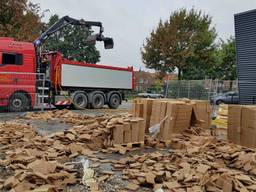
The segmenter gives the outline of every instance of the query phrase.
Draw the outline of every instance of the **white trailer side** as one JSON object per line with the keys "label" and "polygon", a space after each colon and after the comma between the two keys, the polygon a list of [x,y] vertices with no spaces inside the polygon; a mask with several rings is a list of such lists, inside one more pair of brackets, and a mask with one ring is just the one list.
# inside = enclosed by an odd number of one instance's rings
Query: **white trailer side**
{"label": "white trailer side", "polygon": [[76,87],[93,88],[97,88],[120,89],[132,89],[133,75],[132,71],[129,71],[117,69],[112,69],[95,67],[91,67],[79,65],[67,64],[62,64],[61,67],[61,85],[65,87]]}

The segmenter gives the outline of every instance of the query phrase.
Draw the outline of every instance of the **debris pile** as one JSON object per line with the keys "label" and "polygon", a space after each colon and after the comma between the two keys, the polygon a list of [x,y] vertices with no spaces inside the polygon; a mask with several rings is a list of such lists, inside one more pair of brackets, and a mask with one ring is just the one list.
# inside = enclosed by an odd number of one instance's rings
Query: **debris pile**
{"label": "debris pile", "polygon": [[148,153],[141,155],[135,155],[119,159],[113,164],[114,170],[122,170],[123,178],[129,180],[128,190],[137,190],[142,187],[147,187],[155,190],[160,189],[168,189],[174,191],[187,191],[191,192],[198,191],[208,191],[219,192],[223,191],[227,192],[236,191],[256,191],[256,152],[252,150],[235,145],[229,144],[205,133],[200,135],[195,135],[190,133],[179,134],[174,137],[171,144],[171,148],[175,150],[169,150],[169,153],[159,151],[152,153]]}
{"label": "debris pile", "polygon": [[63,121],[63,122],[78,125],[86,125],[94,122],[96,120],[93,117],[76,113],[66,109],[62,110],[55,110],[44,112],[27,112],[24,116],[25,119],[38,120],[45,120],[45,121],[57,119]]}
{"label": "debris pile", "polygon": [[[85,116],[63,110],[36,114],[30,113],[26,115],[26,119],[44,119],[48,120],[57,118],[72,125],[70,129],[47,136],[40,136],[28,125],[17,123],[17,121],[0,123],[0,190],[12,190],[18,192],[31,190],[35,191],[66,190],[68,186],[74,186],[92,183],[91,191],[101,191],[104,185],[110,190],[108,185],[112,178],[118,177],[124,183],[115,185],[113,191],[135,191],[139,189],[143,191],[150,191],[160,189],[167,191],[182,191],[186,192],[203,191],[223,191],[227,192],[236,191],[256,191],[256,151],[248,148],[226,142],[210,135],[210,130],[192,126],[183,133],[173,134],[168,143],[162,143],[146,134],[145,149],[134,152],[125,156],[121,155],[107,159],[97,156],[99,151],[111,153],[116,152],[123,154],[127,151],[128,145],[116,149],[110,147],[113,143],[111,136],[116,125],[123,126],[134,119],[130,114],[116,115],[107,115],[96,117]],[[88,170],[77,166],[76,162],[81,155],[92,162]],[[110,170],[95,171],[102,163],[110,163]]]}
{"label": "debris pile", "polygon": [[[11,176],[5,180],[0,180],[0,188],[11,189],[15,189],[15,191],[24,191],[37,188],[40,186],[51,185],[47,187],[55,186],[58,189],[64,189],[67,184],[73,184],[78,183],[81,179],[77,181],[77,171],[72,164],[68,166],[63,164],[80,155],[87,156],[91,156],[95,151],[112,145],[112,130],[117,126],[133,120],[130,114],[116,115],[117,116],[107,115],[95,118],[86,116],[81,118],[81,116],[68,112],[66,115],[64,110],[60,112],[50,112],[35,114],[26,115],[26,118],[35,119],[39,119],[44,118],[48,119],[57,118],[65,119],[68,123],[72,123],[75,119],[80,120],[79,123],[75,123],[73,127],[63,132],[58,132],[48,136],[41,136],[36,133],[33,128],[27,125],[21,124],[14,121],[0,124],[0,135],[1,139],[0,144],[0,167],[6,170]],[[110,144],[106,141],[110,140]]]}

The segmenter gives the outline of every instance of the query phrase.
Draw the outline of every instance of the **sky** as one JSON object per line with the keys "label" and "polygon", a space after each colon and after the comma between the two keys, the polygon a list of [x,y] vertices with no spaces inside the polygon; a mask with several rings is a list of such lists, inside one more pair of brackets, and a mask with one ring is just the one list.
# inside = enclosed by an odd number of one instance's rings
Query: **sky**
{"label": "sky", "polygon": [[51,15],[56,14],[60,16],[68,15],[76,19],[81,19],[102,22],[105,30],[104,35],[107,36],[113,37],[114,41],[114,49],[105,50],[103,44],[99,42],[97,46],[101,54],[100,64],[124,67],[133,66],[136,70],[140,69],[147,70],[142,62],[141,57],[140,50],[146,37],[148,37],[150,33],[157,25],[160,19],[164,21],[168,19],[170,15],[173,11],[181,8],[185,8],[189,9],[194,8],[201,10],[212,17],[213,22],[213,26],[215,26],[218,34],[218,38],[224,39],[224,40],[234,35],[234,14],[252,9],[256,9],[256,0],[30,0],[34,3],[39,3],[43,11],[49,9],[49,11],[45,13],[44,21],[47,21]]}

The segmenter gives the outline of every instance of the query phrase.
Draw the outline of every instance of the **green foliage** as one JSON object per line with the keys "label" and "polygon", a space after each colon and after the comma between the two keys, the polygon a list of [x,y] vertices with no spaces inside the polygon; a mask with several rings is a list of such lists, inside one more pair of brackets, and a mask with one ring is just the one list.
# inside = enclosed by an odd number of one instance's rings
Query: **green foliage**
{"label": "green foliage", "polygon": [[218,49],[215,54],[215,64],[210,70],[208,73],[213,77],[216,78],[223,80],[234,80],[237,78],[236,63],[236,56],[235,39],[232,37],[230,37],[226,42],[222,40]]}
{"label": "green foliage", "polygon": [[29,41],[33,41],[39,36],[42,25],[41,21],[41,17],[43,16],[40,11],[40,7],[39,4],[34,4],[30,2],[27,1],[29,0],[1,0],[0,3],[0,36],[7,37],[12,37],[16,39],[16,40]]}
{"label": "green foliage", "polygon": [[[164,22],[160,21],[156,29],[151,32],[150,37],[146,38],[146,41],[141,51],[143,63],[150,69],[154,69],[157,71],[168,72],[172,72],[176,69],[178,69],[178,79],[197,78],[201,77],[201,72],[197,69],[207,69],[213,62],[215,47],[214,41],[216,37],[215,27],[211,27],[212,20],[210,16],[194,9],[188,11],[185,9],[180,9],[180,10],[173,12],[168,20]],[[191,70],[195,72],[191,75]]]}
{"label": "green foliage", "polygon": [[[78,61],[84,61],[90,63],[94,63],[98,62],[100,58],[100,54],[98,50],[96,49],[95,45],[89,44],[85,41],[88,36],[94,32],[90,29],[80,26],[67,26],[56,33],[46,41],[46,50],[55,51],[60,51],[66,59],[67,58],[72,59]],[[59,20],[59,16],[58,15],[54,15],[48,20],[50,21],[46,24],[46,28],[48,28],[52,25],[58,20]]]}
{"label": "green foliage", "polygon": [[199,99],[208,99],[208,93],[207,89],[205,89],[203,82],[203,81],[181,81],[176,81],[172,80],[171,82],[170,80],[168,91],[168,97],[171,98],[180,98]]}

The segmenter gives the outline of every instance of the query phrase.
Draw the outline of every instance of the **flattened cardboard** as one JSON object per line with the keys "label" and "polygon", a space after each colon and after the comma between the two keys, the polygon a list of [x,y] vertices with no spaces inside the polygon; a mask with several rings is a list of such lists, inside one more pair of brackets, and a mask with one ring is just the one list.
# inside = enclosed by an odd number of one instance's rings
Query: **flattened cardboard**
{"label": "flattened cardboard", "polygon": [[123,142],[124,126],[122,125],[116,125],[113,129],[113,140],[114,144],[122,144]]}
{"label": "flattened cardboard", "polygon": [[228,123],[227,136],[229,141],[234,143],[237,144],[241,144],[241,137],[240,139],[241,133],[242,125],[241,125],[242,111],[243,106],[239,105],[228,105]]}
{"label": "flattened cardboard", "polygon": [[203,122],[200,126],[203,128],[207,129],[210,128],[211,122],[211,106],[209,102],[210,101],[197,100],[193,100],[190,102],[194,103],[194,110],[195,110],[197,115],[197,119],[203,121]]}
{"label": "flattened cardboard", "polygon": [[141,119],[140,119],[138,123],[139,128],[139,132],[138,141],[140,142],[144,142],[145,136],[145,125],[144,127],[145,120]]}
{"label": "flattened cardboard", "polygon": [[256,109],[254,108],[252,108],[246,107],[242,108],[242,123],[241,140],[241,144],[248,147],[256,147],[256,113]]}
{"label": "flattened cardboard", "polygon": [[139,140],[139,126],[138,122],[131,122],[132,132],[132,142],[138,142]]}
{"label": "flattened cardboard", "polygon": [[124,125],[124,143],[130,143],[132,140],[132,132],[131,127],[129,123],[124,123],[123,127]]}

